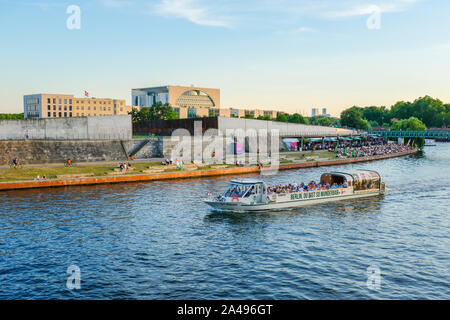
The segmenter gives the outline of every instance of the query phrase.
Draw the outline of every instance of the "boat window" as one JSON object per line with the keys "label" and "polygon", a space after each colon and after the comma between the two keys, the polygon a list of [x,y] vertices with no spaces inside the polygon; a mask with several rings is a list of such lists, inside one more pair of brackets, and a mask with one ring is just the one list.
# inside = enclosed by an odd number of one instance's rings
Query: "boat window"
{"label": "boat window", "polygon": [[321,176],[321,183],[325,184],[326,186],[327,184],[331,185],[335,184],[339,186],[343,186],[345,181],[346,183],[347,181],[348,186],[351,186],[351,180],[349,183],[345,177],[340,175],[325,174]]}
{"label": "boat window", "polygon": [[256,194],[258,189],[257,190],[258,186],[257,185],[253,185],[249,187],[247,192],[244,197],[250,197],[252,195]]}
{"label": "boat window", "polygon": [[239,198],[243,196],[247,190],[248,189],[244,186],[239,184],[231,184],[225,192],[224,195],[226,197],[237,197]]}

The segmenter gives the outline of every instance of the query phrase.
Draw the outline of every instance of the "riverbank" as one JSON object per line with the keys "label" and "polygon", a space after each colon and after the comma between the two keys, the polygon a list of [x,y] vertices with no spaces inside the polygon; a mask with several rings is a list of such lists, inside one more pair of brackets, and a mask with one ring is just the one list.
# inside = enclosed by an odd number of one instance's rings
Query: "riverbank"
{"label": "riverbank", "polygon": [[[184,179],[213,176],[245,174],[252,173],[258,173],[262,171],[256,166],[250,167],[235,167],[219,168],[222,166],[210,166],[206,169],[200,169],[193,171],[178,171],[158,173],[152,173],[128,174],[108,176],[92,176],[88,173],[84,174],[78,174],[77,178],[75,174],[70,177],[57,179],[33,181],[20,181],[4,182],[0,183],[0,191],[8,190],[38,188],[75,186],[117,183],[136,182],[177,179]],[[419,151],[417,150],[411,150],[406,152],[376,156],[330,160],[310,161],[294,163],[280,163],[278,170],[286,170],[315,167],[339,165],[379,160],[410,155]],[[262,170],[269,171],[270,167]],[[82,176],[88,174],[90,176]]]}

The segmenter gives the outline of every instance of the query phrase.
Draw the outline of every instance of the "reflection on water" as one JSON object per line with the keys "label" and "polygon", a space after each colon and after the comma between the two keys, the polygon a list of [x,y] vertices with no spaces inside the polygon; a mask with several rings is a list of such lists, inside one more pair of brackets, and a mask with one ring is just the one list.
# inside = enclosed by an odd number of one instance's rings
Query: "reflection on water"
{"label": "reflection on water", "polygon": [[[316,180],[326,171],[343,171],[364,168],[379,171],[387,184],[387,193],[383,196],[334,202],[282,211],[248,214],[214,212],[200,201],[208,192],[221,193],[228,184],[230,177],[34,190],[13,191],[0,193],[0,298],[63,299],[95,298],[196,299],[286,299],[433,298],[448,299],[450,248],[448,216],[450,193],[450,144],[438,143],[438,147],[426,148],[422,154],[368,163],[327,168],[313,168],[281,172],[277,175],[261,177],[270,185]],[[81,291],[70,291],[65,287],[67,266],[77,264],[82,273]],[[379,265],[383,284],[378,292],[367,288],[367,266]]]}

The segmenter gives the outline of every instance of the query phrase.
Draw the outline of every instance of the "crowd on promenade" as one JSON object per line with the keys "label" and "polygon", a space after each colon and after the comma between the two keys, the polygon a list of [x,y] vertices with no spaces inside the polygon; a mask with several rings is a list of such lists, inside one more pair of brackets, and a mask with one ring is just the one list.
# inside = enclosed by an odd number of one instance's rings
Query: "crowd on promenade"
{"label": "crowd on promenade", "polygon": [[405,152],[412,150],[409,146],[394,144],[364,144],[366,145],[354,146],[347,146],[337,147],[334,149],[337,158],[341,158],[345,156],[350,157],[365,157],[374,156],[387,155]]}

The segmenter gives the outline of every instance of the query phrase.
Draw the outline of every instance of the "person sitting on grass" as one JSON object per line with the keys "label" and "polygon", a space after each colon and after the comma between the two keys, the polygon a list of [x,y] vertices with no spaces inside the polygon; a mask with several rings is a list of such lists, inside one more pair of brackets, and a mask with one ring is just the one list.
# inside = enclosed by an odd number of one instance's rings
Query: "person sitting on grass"
{"label": "person sitting on grass", "polygon": [[258,160],[257,164],[259,168],[260,169],[264,168],[264,164],[260,161],[262,160]]}

